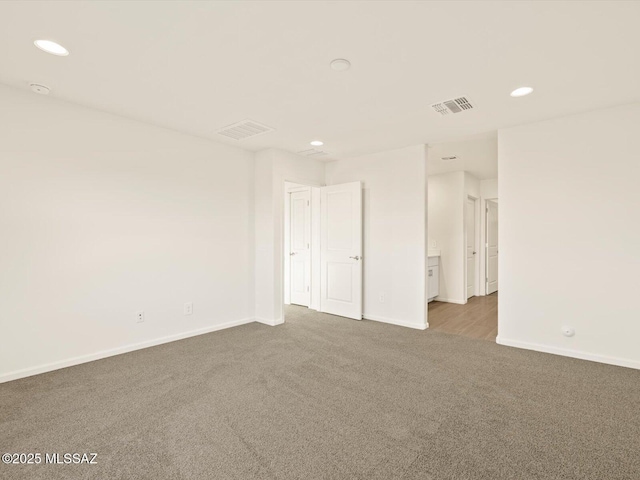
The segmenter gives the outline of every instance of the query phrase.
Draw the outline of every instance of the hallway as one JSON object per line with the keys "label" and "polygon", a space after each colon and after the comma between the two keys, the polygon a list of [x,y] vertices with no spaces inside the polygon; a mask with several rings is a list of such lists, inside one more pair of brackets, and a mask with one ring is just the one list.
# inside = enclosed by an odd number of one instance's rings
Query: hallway
{"label": "hallway", "polygon": [[471,297],[466,305],[462,305],[435,301],[428,304],[428,321],[430,330],[465,336],[473,338],[494,341],[497,335],[497,322],[498,312],[497,308],[498,298],[498,292],[487,296]]}

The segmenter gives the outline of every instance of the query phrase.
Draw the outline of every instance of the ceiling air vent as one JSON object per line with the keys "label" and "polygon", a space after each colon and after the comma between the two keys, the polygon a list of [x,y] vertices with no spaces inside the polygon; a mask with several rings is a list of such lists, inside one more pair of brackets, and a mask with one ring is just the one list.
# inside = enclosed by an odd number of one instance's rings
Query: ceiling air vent
{"label": "ceiling air vent", "polygon": [[219,134],[236,140],[242,140],[276,130],[273,128],[252,120],[244,120],[230,125],[215,131]]}
{"label": "ceiling air vent", "polygon": [[312,149],[309,149],[297,152],[298,156],[299,155],[310,157],[319,157],[329,155],[329,153],[325,151],[314,148],[310,148]]}
{"label": "ceiling air vent", "polygon": [[460,113],[467,110],[473,109],[474,107],[470,100],[466,97],[460,97],[453,99],[444,101],[431,105],[434,110],[444,116],[450,114]]}

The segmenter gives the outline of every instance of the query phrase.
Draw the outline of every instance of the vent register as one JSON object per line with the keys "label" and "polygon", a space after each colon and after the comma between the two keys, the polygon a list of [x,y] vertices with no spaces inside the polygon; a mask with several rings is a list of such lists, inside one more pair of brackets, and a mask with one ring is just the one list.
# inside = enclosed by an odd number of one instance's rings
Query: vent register
{"label": "vent register", "polygon": [[451,114],[455,114],[470,110],[475,108],[471,101],[466,97],[459,97],[457,98],[436,103],[431,106],[436,112],[444,116]]}
{"label": "vent register", "polygon": [[252,120],[243,120],[243,121],[232,124],[218,130],[215,132],[221,135],[236,140],[242,140],[270,132],[276,129]]}
{"label": "vent register", "polygon": [[[267,133],[276,129],[252,120],[248,119],[224,127],[216,131],[217,134],[236,140],[242,140]],[[436,112],[444,116],[451,114],[456,114],[476,108],[467,97],[459,97],[457,98],[436,103],[431,106]],[[314,148],[298,152],[299,154],[307,156],[321,156],[328,155],[328,153]]]}
{"label": "vent register", "polygon": [[[216,131],[217,134],[233,139],[238,141],[264,134],[270,132],[275,131],[275,129],[271,127],[249,119],[226,126]],[[312,148],[298,152],[299,155],[310,157],[322,157],[330,154],[326,151],[315,148]]]}
{"label": "vent register", "polygon": [[310,148],[312,149],[309,149],[297,152],[298,156],[299,155],[310,157],[319,157],[329,155],[329,153],[325,151],[314,148]]}

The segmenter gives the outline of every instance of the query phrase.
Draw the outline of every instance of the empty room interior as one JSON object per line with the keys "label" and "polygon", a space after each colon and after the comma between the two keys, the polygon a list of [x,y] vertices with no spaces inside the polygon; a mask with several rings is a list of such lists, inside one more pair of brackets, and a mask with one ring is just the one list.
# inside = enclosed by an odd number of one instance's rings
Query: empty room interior
{"label": "empty room interior", "polygon": [[640,235],[640,65],[638,61],[640,1],[18,1],[0,1],[0,361],[0,479],[171,479],[640,480],[640,307],[637,300]]}

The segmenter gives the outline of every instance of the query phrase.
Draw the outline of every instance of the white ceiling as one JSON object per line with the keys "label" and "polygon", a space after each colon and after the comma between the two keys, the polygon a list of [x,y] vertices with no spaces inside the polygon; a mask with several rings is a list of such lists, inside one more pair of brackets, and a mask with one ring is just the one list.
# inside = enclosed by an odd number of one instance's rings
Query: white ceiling
{"label": "white ceiling", "polygon": [[[498,177],[498,164],[497,131],[490,134],[477,135],[460,141],[445,142],[428,145],[428,152],[427,171],[428,175],[432,175],[457,171],[466,171],[480,179],[490,179]],[[456,160],[442,160],[442,157],[457,156]]]}
{"label": "white ceiling", "polygon": [[[541,119],[639,100],[640,68],[636,53],[640,40],[640,2],[606,0],[602,2],[519,1],[421,2],[314,2],[96,1],[72,2],[0,1],[0,82],[26,89],[29,81],[49,85],[55,97],[254,150],[273,147],[294,151],[306,150],[311,139],[322,139],[334,159],[422,143],[440,142]],[[239,142],[216,135],[215,130],[248,117],[278,130]],[[477,110],[443,118],[429,109],[432,103],[466,94],[477,104]],[[34,39],[53,39],[71,50],[69,57],[55,57],[33,47]],[[345,57],[353,63],[350,71],[338,72],[329,69],[330,60]],[[523,84],[535,87],[533,95],[512,99],[508,92]]]}

